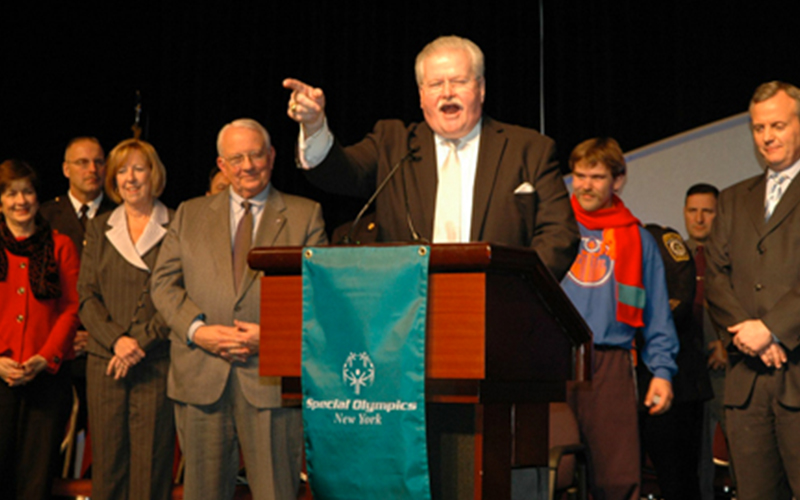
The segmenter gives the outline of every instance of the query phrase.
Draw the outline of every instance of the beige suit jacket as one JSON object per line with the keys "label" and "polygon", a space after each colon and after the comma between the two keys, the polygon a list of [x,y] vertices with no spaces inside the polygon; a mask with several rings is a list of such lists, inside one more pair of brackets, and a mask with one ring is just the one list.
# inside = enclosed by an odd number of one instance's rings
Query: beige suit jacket
{"label": "beige suit jacket", "polygon": [[[172,329],[171,364],[168,380],[168,394],[172,399],[192,405],[209,405],[219,400],[225,387],[232,364],[186,341],[189,327],[197,318],[203,318],[207,324],[233,325],[233,319],[258,323],[260,318],[260,274],[249,268],[238,295],[233,288],[229,190],[214,196],[196,198],[181,204],[163,242],[152,281],[153,301]],[[304,246],[321,245],[327,242],[320,205],[310,200],[282,193],[270,186],[270,192],[253,243],[253,247],[276,246]],[[237,375],[242,391],[249,403],[257,408],[280,407],[280,379],[260,378],[258,372],[259,358],[256,354],[243,364],[237,363]]]}

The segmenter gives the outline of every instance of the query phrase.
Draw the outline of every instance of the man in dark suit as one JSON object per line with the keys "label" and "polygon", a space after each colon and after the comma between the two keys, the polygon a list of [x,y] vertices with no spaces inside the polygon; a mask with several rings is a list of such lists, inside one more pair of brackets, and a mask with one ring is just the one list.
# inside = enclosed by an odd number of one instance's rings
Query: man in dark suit
{"label": "man in dark suit", "polygon": [[70,141],[66,148],[62,167],[64,176],[69,180],[69,189],[66,196],[59,196],[41,205],[41,212],[55,230],[72,238],[80,255],[83,248],[85,227],[88,222],[96,216],[113,209],[117,205],[103,195],[106,165],[104,152],[98,140],[93,137],[79,137]]}
{"label": "man in dark suit", "polygon": [[[74,243],[80,256],[84,246],[84,237],[86,226],[94,217],[114,209],[117,205],[103,194],[106,165],[104,151],[98,140],[93,137],[78,137],[71,140],[66,147],[62,167],[64,176],[69,180],[69,188],[66,196],[59,196],[41,205],[40,212],[55,230],[70,237]],[[89,339],[88,332],[80,326],[75,336],[74,347],[76,358],[71,364],[70,371],[79,401],[79,410],[76,426],[76,432],[86,429],[87,419],[86,380],[86,361],[85,350]]]}
{"label": "man in dark suit", "polygon": [[[728,363],[728,355],[717,328],[711,320],[705,300],[705,277],[706,263],[705,246],[709,238],[717,212],[717,202],[720,192],[715,186],[705,183],[693,184],[687,191],[684,206],[685,227],[689,237],[686,242],[690,252],[695,261],[696,273],[696,291],[694,303],[693,318],[694,327],[701,330],[707,355],[706,363],[714,397],[705,403],[703,435],[701,445],[700,470],[700,483],[703,500],[713,500],[716,469],[714,461],[713,445],[718,422],[722,430],[723,436],[727,436],[724,405],[724,396],[725,374]],[[729,459],[729,473],[732,487],[735,487],[735,480],[733,462]]]}
{"label": "man in dark suit", "polygon": [[712,319],[730,334],[724,340],[729,353],[729,367],[724,388],[729,443],[736,466],[738,498],[745,500],[761,498],[786,499],[800,495],[800,381],[800,260],[800,182],[792,182],[800,168],[800,88],[778,81],[760,85],[750,103],[751,127],[756,148],[767,167],[767,171],[724,190],[720,195],[717,216],[707,246],[706,293]]}
{"label": "man in dark suit", "polygon": [[246,266],[246,254],[252,246],[307,246],[327,243],[320,204],[280,192],[269,183],[276,153],[264,128],[252,119],[241,119],[224,126],[218,135],[218,165],[232,183],[229,189],[215,195],[200,197],[181,204],[163,242],[152,278],[153,301],[171,329],[171,363],[168,378],[168,394],[175,402],[176,427],[186,460],[184,499],[232,498],[238,467],[238,451],[241,447],[254,500],[296,498],[298,488],[302,445],[300,409],[281,408],[280,379],[259,377],[260,274]]}
{"label": "man in dark suit", "polygon": [[406,125],[396,120],[379,120],[372,133],[359,143],[345,148],[336,142],[326,124],[324,92],[293,79],[284,80],[284,87],[292,89],[287,115],[301,125],[298,160],[310,180],[324,189],[343,194],[369,196],[387,176],[394,165],[401,164],[400,170],[376,200],[376,216],[379,241],[427,240],[435,243],[481,241],[533,248],[558,280],[567,271],[577,252],[578,232],[565,187],[554,157],[554,141],[533,130],[498,122],[482,115],[485,92],[483,53],[472,41],[451,35],[439,38],[427,45],[418,55],[415,69],[425,123]]}
{"label": "man in dark suit", "polygon": [[[78,137],[71,140],[66,147],[62,167],[64,176],[69,180],[69,188],[66,196],[59,196],[41,205],[41,213],[54,229],[70,237],[81,255],[84,245],[84,234],[88,222],[97,216],[114,209],[117,205],[103,194],[106,165],[104,151],[98,140],[93,137]],[[76,355],[82,353],[88,339],[87,332],[79,330],[75,340]]]}

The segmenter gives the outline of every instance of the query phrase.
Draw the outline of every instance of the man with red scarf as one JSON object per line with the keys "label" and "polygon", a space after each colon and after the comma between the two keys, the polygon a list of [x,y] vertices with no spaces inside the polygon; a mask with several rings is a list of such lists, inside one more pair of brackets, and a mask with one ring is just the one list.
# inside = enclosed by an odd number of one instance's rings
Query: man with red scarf
{"label": "man with red scarf", "polygon": [[613,138],[587,140],[577,146],[570,156],[573,184],[572,206],[579,224],[581,243],[579,254],[562,283],[563,288],[594,333],[593,371],[591,384],[570,386],[568,400],[579,421],[582,436],[590,451],[593,470],[592,490],[595,499],[639,499],[640,463],[636,393],[632,367],[631,348],[637,327],[643,329],[645,345],[642,351],[642,360],[654,375],[644,402],[651,414],[661,414],[669,409],[673,397],[671,380],[677,369],[675,359],[678,349],[678,341],[669,306],[663,263],[655,241],[615,194],[624,184],[626,165],[620,146]]}

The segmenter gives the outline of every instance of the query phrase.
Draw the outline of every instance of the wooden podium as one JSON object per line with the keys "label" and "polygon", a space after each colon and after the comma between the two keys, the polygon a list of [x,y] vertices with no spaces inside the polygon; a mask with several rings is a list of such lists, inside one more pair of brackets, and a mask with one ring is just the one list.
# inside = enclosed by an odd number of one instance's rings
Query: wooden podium
{"label": "wooden podium", "polygon": [[[565,400],[567,379],[587,380],[591,369],[577,347],[592,339],[588,327],[534,251],[483,243],[431,245],[429,297],[426,340],[426,394],[429,434],[428,445],[434,498],[510,499],[512,467],[542,467],[548,464],[548,402]],[[283,376],[284,399],[299,401],[302,345],[302,248],[274,248],[252,249],[248,261],[251,267],[262,271],[260,369],[261,376]],[[461,439],[447,437],[462,434]]]}

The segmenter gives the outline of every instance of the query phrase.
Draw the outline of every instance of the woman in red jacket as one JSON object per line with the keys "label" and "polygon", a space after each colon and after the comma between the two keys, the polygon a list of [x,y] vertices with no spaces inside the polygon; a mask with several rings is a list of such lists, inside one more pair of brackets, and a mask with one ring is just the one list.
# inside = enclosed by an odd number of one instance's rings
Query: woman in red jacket
{"label": "woman in red jacket", "polygon": [[0,490],[4,498],[48,499],[58,463],[58,449],[70,410],[72,396],[69,373],[59,369],[66,356],[72,356],[71,347],[78,323],[78,298],[76,285],[79,271],[79,261],[76,249],[70,238],[53,231],[38,212],[39,206],[36,193],[37,175],[30,166],[20,160],[8,160],[0,164],[0,199],[2,206],[0,217],[0,380]]}

